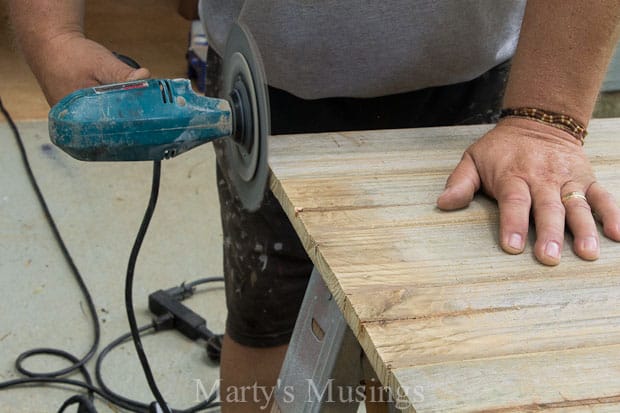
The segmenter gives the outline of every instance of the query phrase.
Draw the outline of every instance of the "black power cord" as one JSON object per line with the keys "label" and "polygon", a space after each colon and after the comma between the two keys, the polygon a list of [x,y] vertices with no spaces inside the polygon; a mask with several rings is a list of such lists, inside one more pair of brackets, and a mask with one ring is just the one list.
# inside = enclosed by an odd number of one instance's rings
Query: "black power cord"
{"label": "black power cord", "polygon": [[[159,406],[160,411],[164,413],[171,413],[169,408],[155,381],[146,355],[143,348],[133,307],[133,288],[134,272],[137,259],[140,249],[155,209],[158,197],[161,171],[161,161],[155,161],[153,167],[153,175],[151,188],[151,192],[147,208],[131,252],[127,269],[125,287],[125,304],[127,316],[130,327],[131,333],[138,357],[142,366],[145,377],[150,388]],[[159,413],[155,409],[153,413]]]}
{"label": "black power cord", "polygon": [[[50,348],[37,348],[21,353],[16,361],[15,366],[20,373],[31,378],[53,378],[63,376],[78,370],[83,374],[88,384],[92,385],[89,375],[83,366],[95,355],[100,339],[100,327],[94,303],[89,291],[62,238],[41,191],[31,168],[24,145],[16,125],[0,99],[0,110],[6,119],[15,137],[27,175],[45,215],[47,221],[66,261],[80,289],[86,300],[87,305],[93,324],[93,342],[89,350],[82,358],[78,358],[63,350]],[[48,355],[57,356],[69,360],[72,364],[66,368],[50,372],[34,372],[27,369],[22,365],[25,360],[36,355]],[[93,399],[93,391],[89,389],[89,399]]]}
{"label": "black power cord", "polygon": [[[221,336],[210,333],[207,337],[201,333],[207,329],[203,319],[202,325],[195,324],[187,335],[185,318],[198,316],[187,308],[186,313],[180,315],[165,302],[158,301],[159,297],[163,294],[168,298],[178,302],[190,297],[194,294],[196,286],[203,284],[224,281],[221,277],[204,278],[165,290],[160,290],[149,295],[149,308],[155,299],[160,304],[166,307],[164,311],[155,312],[150,308],[154,314],[161,314],[150,325],[146,325],[139,328],[140,333],[149,334],[171,328],[175,328],[191,339],[203,338],[207,340],[207,352],[211,360],[215,361],[219,359],[220,344]],[[112,391],[105,383],[101,372],[103,361],[114,348],[129,341],[132,336],[131,331],[114,340],[101,350],[97,358],[95,369],[95,376],[102,391],[106,393],[108,398],[116,399],[116,405],[122,405],[129,410],[148,409],[148,405],[128,399]],[[213,393],[199,404],[181,412],[192,413],[205,409],[219,406],[219,403],[214,403],[217,393]]]}
{"label": "black power cord", "polygon": [[[206,327],[206,322],[188,309],[179,312],[175,302],[187,298],[193,294],[195,286],[209,282],[222,281],[222,278],[205,278],[164,291],[158,291],[159,297],[164,297],[164,305],[159,310],[157,318],[150,324],[141,327],[137,326],[133,305],[132,295],[134,272],[139,251],[155,209],[158,196],[161,171],[161,164],[157,160],[154,165],[151,193],[148,206],[130,256],[126,277],[125,302],[131,332],[123,335],[113,341],[101,351],[97,360],[95,373],[100,389],[95,386],[85,365],[96,353],[100,340],[100,326],[92,297],[62,238],[40,189],[30,165],[24,145],[16,125],[0,99],[0,110],[6,119],[15,137],[27,174],[55,238],[86,300],[93,323],[94,339],[89,351],[81,359],[63,350],[50,348],[37,348],[20,353],[14,366],[25,378],[0,382],[0,390],[18,386],[38,384],[61,384],[86,389],[88,395],[75,395],[65,401],[58,412],[62,413],[69,406],[78,404],[78,413],[96,413],[94,406],[94,394],[122,408],[135,412],[192,413],[216,407],[220,403],[214,403],[217,394],[212,394],[203,402],[184,410],[173,410],[168,407],[156,384],[142,346],[140,334],[174,327],[182,331],[179,327],[186,318],[195,321],[197,316],[203,322],[193,324],[194,332],[181,331],[189,338],[193,335],[207,340],[207,350],[211,359],[219,358],[221,337],[210,332]],[[129,399],[115,393],[106,386],[101,375],[101,367],[103,360],[111,350],[131,339],[132,337],[148,383],[157,401],[149,405]],[[63,358],[73,364],[63,369],[50,372],[34,372],[23,367],[24,360],[36,355],[49,355]],[[84,376],[84,382],[61,377],[78,371]]]}

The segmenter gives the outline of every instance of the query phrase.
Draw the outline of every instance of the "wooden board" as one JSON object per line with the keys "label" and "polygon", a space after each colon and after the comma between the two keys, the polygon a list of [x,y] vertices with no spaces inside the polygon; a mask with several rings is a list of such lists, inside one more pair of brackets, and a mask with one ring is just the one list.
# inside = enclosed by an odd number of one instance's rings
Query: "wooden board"
{"label": "wooden board", "polygon": [[[583,262],[572,253],[570,237],[565,243],[561,265],[552,268],[538,264],[533,255],[533,230],[524,254],[513,256],[504,253],[498,245],[498,211],[494,201],[479,195],[468,209],[442,213],[434,205],[447,177],[467,146],[487,130],[487,126],[277,136],[270,138],[271,188],[281,202],[314,263],[318,267],[382,382],[393,390],[409,394],[400,406],[416,412],[509,412],[546,410],[556,412],[620,412],[620,245],[601,237],[601,258],[594,262]],[[620,198],[620,119],[592,121],[586,148],[601,183]]]}

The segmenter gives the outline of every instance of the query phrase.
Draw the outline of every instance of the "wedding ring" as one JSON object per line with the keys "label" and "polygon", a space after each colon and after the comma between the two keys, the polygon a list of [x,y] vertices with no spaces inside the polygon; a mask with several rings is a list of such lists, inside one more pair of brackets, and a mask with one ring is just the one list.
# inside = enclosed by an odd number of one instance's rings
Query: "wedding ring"
{"label": "wedding ring", "polygon": [[581,199],[587,202],[587,199],[584,193],[579,191],[574,191],[562,196],[561,201],[564,204],[571,199]]}

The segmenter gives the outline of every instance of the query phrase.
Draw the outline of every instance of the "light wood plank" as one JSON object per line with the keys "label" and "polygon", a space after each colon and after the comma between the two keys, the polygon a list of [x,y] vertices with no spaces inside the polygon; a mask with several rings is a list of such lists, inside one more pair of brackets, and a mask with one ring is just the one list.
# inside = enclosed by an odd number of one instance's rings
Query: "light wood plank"
{"label": "light wood plank", "polygon": [[394,379],[401,383],[408,383],[413,390],[414,385],[422,386],[423,399],[412,400],[418,413],[431,412],[478,412],[493,413],[523,411],[534,411],[575,407],[604,406],[609,403],[618,405],[620,401],[620,390],[618,386],[618,376],[620,369],[620,345],[602,347],[595,347],[557,352],[546,352],[535,354],[431,365],[406,369],[393,370]]}
{"label": "light wood plank", "polygon": [[[430,391],[425,401],[410,400],[418,411],[615,411],[620,401],[613,398],[620,392],[620,369],[607,358],[616,356],[620,342],[620,245],[602,238],[602,257],[596,262],[583,262],[572,253],[569,236],[564,247],[562,265],[548,268],[537,263],[531,251],[535,230],[530,231],[529,245],[523,254],[514,256],[503,253],[497,244],[498,212],[494,201],[479,195],[467,209],[448,213],[439,211],[434,205],[447,177],[460,158],[463,150],[490,127],[489,126],[321,134],[272,137],[270,160],[272,171],[271,187],[282,204],[311,258],[320,271],[381,380],[395,390],[422,384]],[[620,120],[593,121],[586,150],[602,183],[614,194],[620,195],[620,146],[616,143]],[[572,369],[581,371],[577,383],[585,389],[580,393],[562,376]],[[485,389],[472,396],[465,384],[478,381]],[[572,395],[567,400],[556,397],[559,392]],[[594,373],[596,366],[603,369],[600,377]],[[600,387],[602,377],[610,383]],[[543,387],[537,392],[530,391],[538,385]]]}

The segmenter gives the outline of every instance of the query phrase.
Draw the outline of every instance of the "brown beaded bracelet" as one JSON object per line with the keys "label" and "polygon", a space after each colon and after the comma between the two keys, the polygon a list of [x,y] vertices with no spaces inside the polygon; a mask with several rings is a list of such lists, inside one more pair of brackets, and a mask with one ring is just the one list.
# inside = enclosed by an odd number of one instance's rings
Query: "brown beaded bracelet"
{"label": "brown beaded bracelet", "polygon": [[500,118],[509,117],[519,117],[531,119],[563,130],[571,134],[583,144],[587,135],[587,131],[584,126],[569,116],[534,108],[522,107],[520,108],[509,108],[501,110]]}

